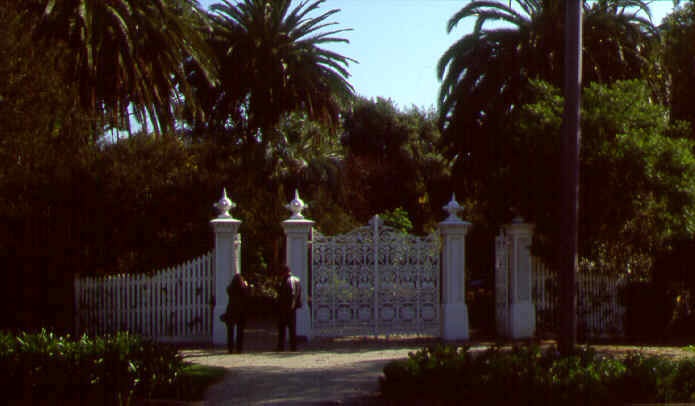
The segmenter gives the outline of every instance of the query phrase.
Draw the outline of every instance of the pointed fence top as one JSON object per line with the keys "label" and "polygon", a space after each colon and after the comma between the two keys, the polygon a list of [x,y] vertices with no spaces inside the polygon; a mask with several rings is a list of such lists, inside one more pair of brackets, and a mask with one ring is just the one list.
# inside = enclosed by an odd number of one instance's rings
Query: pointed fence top
{"label": "pointed fence top", "polygon": [[292,212],[290,219],[303,219],[304,217],[301,212],[304,209],[308,207],[300,197],[297,189],[295,189],[294,199],[288,203],[285,207]]}
{"label": "pointed fence top", "polygon": [[449,215],[445,221],[463,221],[458,216],[458,212],[462,211],[463,207],[457,202],[455,197],[455,193],[452,193],[452,197],[447,205],[443,206],[443,210],[449,214]]}
{"label": "pointed fence top", "polygon": [[228,218],[232,217],[229,211],[237,206],[227,195],[226,188],[223,188],[222,196],[219,201],[212,205],[219,211],[218,218]]}

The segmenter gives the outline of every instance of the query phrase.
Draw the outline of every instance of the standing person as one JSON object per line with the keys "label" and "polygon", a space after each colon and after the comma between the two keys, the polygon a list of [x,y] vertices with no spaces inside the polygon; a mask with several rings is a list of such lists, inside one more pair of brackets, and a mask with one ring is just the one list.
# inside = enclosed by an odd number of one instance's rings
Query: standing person
{"label": "standing person", "polygon": [[284,351],[285,335],[286,329],[289,330],[290,349],[295,352],[297,348],[296,329],[296,309],[301,308],[302,304],[301,299],[301,284],[299,278],[291,274],[289,266],[283,265],[281,272],[281,280],[278,290],[278,340],[277,351]]}
{"label": "standing person", "polygon": [[[234,349],[241,354],[243,347],[244,330],[246,322],[246,310],[247,300],[249,293],[249,285],[241,274],[237,272],[226,289],[229,299],[226,312],[222,317],[227,326],[227,345],[228,353],[232,353]],[[236,340],[234,340],[234,334],[236,331]]]}

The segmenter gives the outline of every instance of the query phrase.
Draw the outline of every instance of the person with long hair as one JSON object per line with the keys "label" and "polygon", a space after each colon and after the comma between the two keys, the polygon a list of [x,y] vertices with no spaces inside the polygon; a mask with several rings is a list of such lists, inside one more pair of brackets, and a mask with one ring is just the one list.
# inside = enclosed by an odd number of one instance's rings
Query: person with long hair
{"label": "person with long hair", "polygon": [[235,349],[237,353],[241,353],[243,348],[244,332],[246,321],[246,311],[247,300],[249,293],[249,285],[243,276],[239,273],[236,273],[226,290],[229,297],[227,308],[222,320],[227,324],[227,348],[230,355]]}

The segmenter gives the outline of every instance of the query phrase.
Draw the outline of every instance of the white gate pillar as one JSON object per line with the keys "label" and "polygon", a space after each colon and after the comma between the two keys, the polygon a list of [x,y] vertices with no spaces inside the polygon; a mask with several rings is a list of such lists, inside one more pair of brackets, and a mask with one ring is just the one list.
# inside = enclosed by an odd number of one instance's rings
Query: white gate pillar
{"label": "white gate pillar", "polygon": [[295,190],[295,198],[286,206],[292,213],[290,218],[282,222],[282,224],[286,237],[286,262],[293,274],[300,279],[302,291],[302,298],[303,306],[297,310],[297,336],[305,337],[311,340],[311,324],[308,293],[309,276],[308,263],[308,243],[311,229],[315,221],[304,218],[301,212],[306,206],[299,196],[298,191]]}
{"label": "white gate pillar", "polygon": [[446,340],[464,340],[469,339],[469,319],[466,301],[465,276],[465,266],[466,262],[465,249],[466,235],[472,223],[460,219],[456,214],[463,208],[456,202],[454,194],[452,199],[443,209],[449,213],[449,217],[438,224],[443,241],[442,262],[442,275],[441,322],[442,338]]}
{"label": "white gate pillar", "polygon": [[220,320],[220,316],[225,313],[229,298],[227,294],[226,289],[235,274],[241,272],[240,261],[240,239],[238,231],[241,221],[233,218],[228,211],[236,206],[228,197],[225,188],[221,200],[214,205],[220,212],[218,217],[210,221],[215,233],[215,257],[214,304],[212,319],[212,345],[226,345],[227,339],[226,324]]}
{"label": "white gate pillar", "polygon": [[532,257],[530,249],[533,236],[533,225],[527,223],[520,217],[516,217],[511,224],[505,227],[505,232],[508,236],[511,250],[509,259],[511,267],[509,286],[510,292],[509,323],[509,330],[510,338],[517,339],[534,337],[535,331],[535,308],[532,296]]}

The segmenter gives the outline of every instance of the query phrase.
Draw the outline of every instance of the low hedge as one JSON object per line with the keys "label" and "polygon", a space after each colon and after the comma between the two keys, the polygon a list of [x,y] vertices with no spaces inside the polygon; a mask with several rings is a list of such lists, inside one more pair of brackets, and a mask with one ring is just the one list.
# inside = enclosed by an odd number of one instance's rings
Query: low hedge
{"label": "low hedge", "polygon": [[167,398],[180,397],[182,372],[186,364],[173,346],[159,344],[136,335],[122,333],[101,337],[82,336],[78,339],[72,339],[68,336],[63,337],[43,330],[37,334],[23,333],[17,335],[0,332],[0,374],[3,378],[0,382],[0,399],[10,403],[35,404],[130,404],[134,399]]}
{"label": "low hedge", "polygon": [[568,357],[563,357],[553,348],[544,351],[535,346],[531,347],[523,346],[504,351],[497,346],[475,354],[468,347],[434,346],[410,354],[407,360],[394,361],[385,366],[380,382],[382,395],[385,399],[401,402],[415,401],[480,404],[537,405],[553,404],[574,405],[607,405],[631,403],[668,402],[685,402],[695,400],[695,358],[677,361],[645,356],[637,352],[631,353],[622,359],[600,355],[590,348],[585,348]]}

